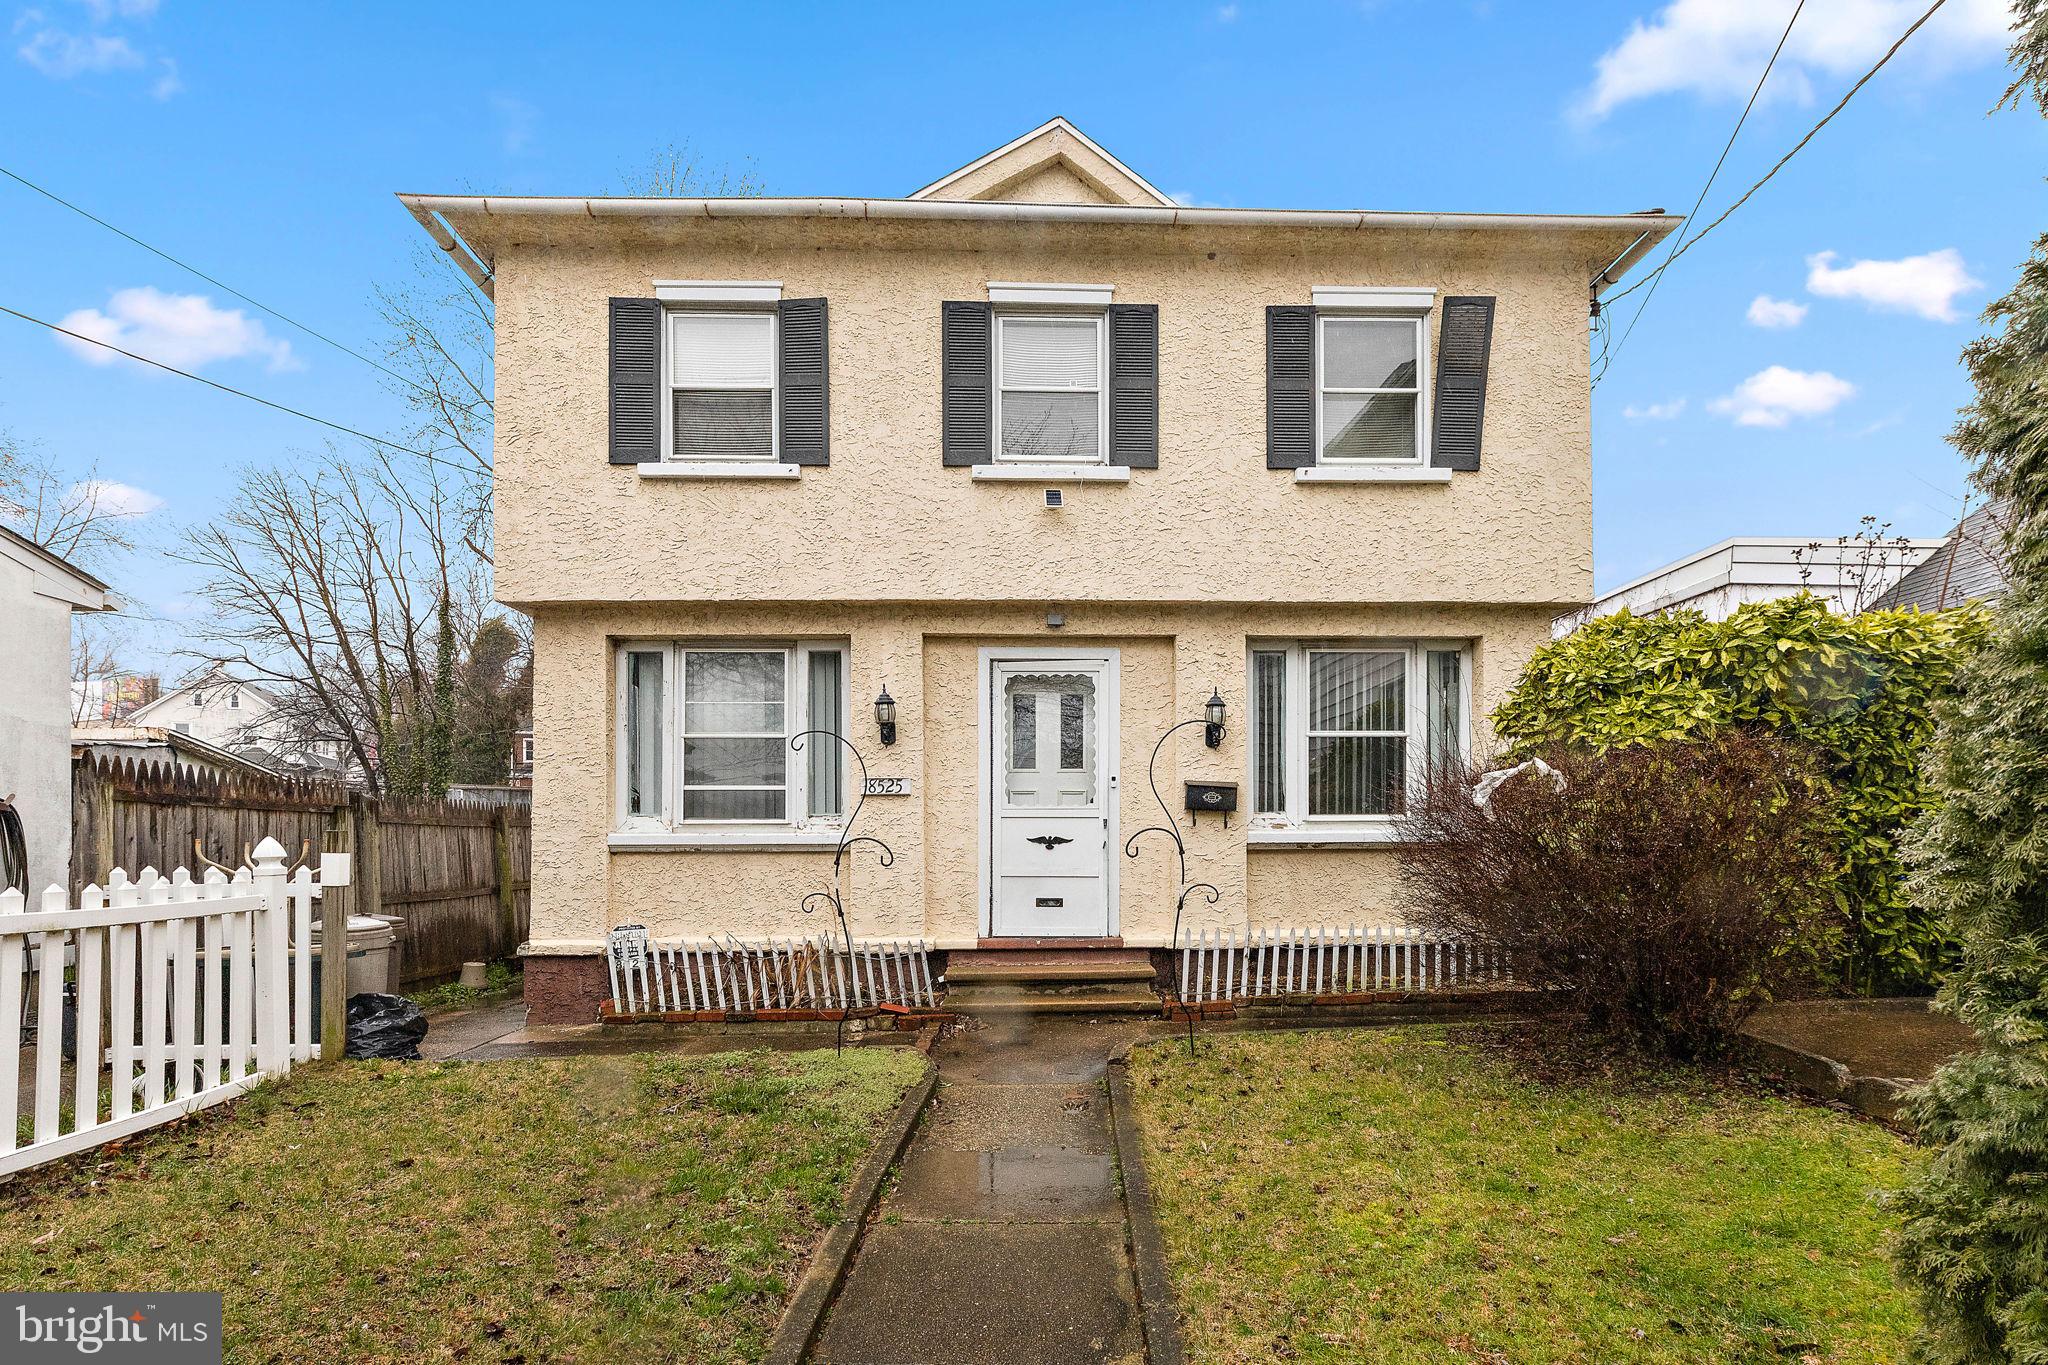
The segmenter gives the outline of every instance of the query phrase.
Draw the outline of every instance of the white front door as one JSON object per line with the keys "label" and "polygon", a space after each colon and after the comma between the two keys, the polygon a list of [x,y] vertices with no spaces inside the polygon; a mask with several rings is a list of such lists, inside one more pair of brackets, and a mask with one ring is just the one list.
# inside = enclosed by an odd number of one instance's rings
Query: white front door
{"label": "white front door", "polygon": [[1102,937],[1110,934],[1109,835],[1115,764],[1115,693],[1110,659],[1100,656],[992,662],[986,732],[991,737],[989,770],[991,935],[998,937]]}

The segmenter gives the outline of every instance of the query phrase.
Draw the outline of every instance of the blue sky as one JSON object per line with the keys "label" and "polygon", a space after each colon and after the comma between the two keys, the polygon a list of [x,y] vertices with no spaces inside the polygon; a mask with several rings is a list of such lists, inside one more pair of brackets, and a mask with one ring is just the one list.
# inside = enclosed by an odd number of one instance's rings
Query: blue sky
{"label": "blue sky", "polygon": [[[11,7],[0,65],[0,162],[360,350],[377,341],[371,285],[406,277],[419,233],[390,196],[396,190],[571,193],[615,189],[670,141],[758,176],[768,193],[901,195],[1060,112],[1160,187],[1198,204],[1590,212],[1688,208],[1792,8],[1789,0],[1590,4],[1450,3],[948,6],[205,5],[192,0],[40,0]],[[1602,589],[1732,533],[1835,536],[1871,512],[1909,534],[1940,534],[1955,517],[1963,470],[1943,440],[1968,392],[1957,355],[2044,223],[2043,122],[2030,112],[1987,113],[2005,87],[1999,0],[1956,0],[1757,198],[1673,268],[1595,395],[1596,573]],[[371,370],[11,184],[0,181],[0,303],[53,319],[76,315],[226,382],[370,431],[397,430],[403,414]],[[0,425],[61,461],[137,489],[158,542],[217,510],[239,464],[284,460],[326,439],[318,429],[174,378],[85,360],[38,329],[0,317]],[[1918,0],[1811,0],[1706,207],[1711,218],[1787,150],[1924,7]],[[113,569],[167,641],[192,611],[185,574],[146,555]]]}

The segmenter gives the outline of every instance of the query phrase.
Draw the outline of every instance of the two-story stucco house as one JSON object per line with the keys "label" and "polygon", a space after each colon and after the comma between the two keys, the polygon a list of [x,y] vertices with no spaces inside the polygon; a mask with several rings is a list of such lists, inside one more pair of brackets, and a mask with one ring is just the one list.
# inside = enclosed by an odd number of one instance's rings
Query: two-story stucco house
{"label": "two-story stucco house", "polygon": [[[1678,221],[1658,213],[1590,217],[1181,208],[1064,120],[1055,120],[903,199],[623,199],[402,196],[407,208],[497,302],[497,593],[535,621],[534,895],[526,993],[536,1022],[594,1018],[608,927],[640,922],[664,938],[815,933],[799,905],[829,879],[838,827],[859,796],[852,760],[830,745],[789,745],[806,728],[845,734],[875,780],[858,828],[893,849],[893,864],[854,856],[845,879],[854,933],[954,950],[1014,945],[1165,946],[1181,881],[1170,842],[1125,840],[1159,818],[1146,769],[1161,735],[1220,701],[1221,735],[1179,730],[1159,754],[1158,783],[1186,835],[1190,874],[1222,892],[1189,908],[1190,927],[1397,918],[1390,851],[1408,790],[1429,763],[1483,743],[1483,718],[1559,613],[1591,597],[1588,307]],[[1233,816],[1186,814],[1184,782],[1235,785]]]}

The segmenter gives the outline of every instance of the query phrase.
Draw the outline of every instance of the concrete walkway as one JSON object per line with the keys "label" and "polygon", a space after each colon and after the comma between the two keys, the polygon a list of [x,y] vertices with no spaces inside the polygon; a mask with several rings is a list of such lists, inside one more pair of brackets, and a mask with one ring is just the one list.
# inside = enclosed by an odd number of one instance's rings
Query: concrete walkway
{"label": "concrete walkway", "polygon": [[998,1362],[1125,1362],[1142,1365],[1144,1355],[1103,1078],[1108,1057],[1123,1044],[1170,1030],[1147,1022],[1034,1022],[1025,1017],[970,1028],[935,1050],[942,1077],[937,1101],[899,1168],[898,1180],[869,1227],[811,1359],[831,1365],[994,1365]]}

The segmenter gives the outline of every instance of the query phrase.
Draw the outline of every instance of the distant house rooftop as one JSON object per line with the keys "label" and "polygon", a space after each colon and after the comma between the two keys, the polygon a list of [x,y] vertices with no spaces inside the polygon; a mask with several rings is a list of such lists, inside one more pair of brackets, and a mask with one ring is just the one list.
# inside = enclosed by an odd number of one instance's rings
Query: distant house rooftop
{"label": "distant house rooftop", "polygon": [[1601,596],[1590,605],[1555,618],[1552,634],[1565,636],[1589,621],[1626,608],[1637,616],[1696,609],[1712,620],[1723,620],[1743,605],[1811,591],[1842,611],[1853,611],[1939,551],[1946,541],[1932,538],[1885,541],[1876,549],[1862,543],[1795,537],[1733,537],[1661,567]]}
{"label": "distant house rooftop", "polygon": [[1940,547],[1890,588],[1873,605],[1878,608],[1914,607],[1927,612],[1955,606],[1974,600],[1994,601],[2004,596],[2008,588],[2003,545],[2006,504],[1990,502],[1968,514]]}

